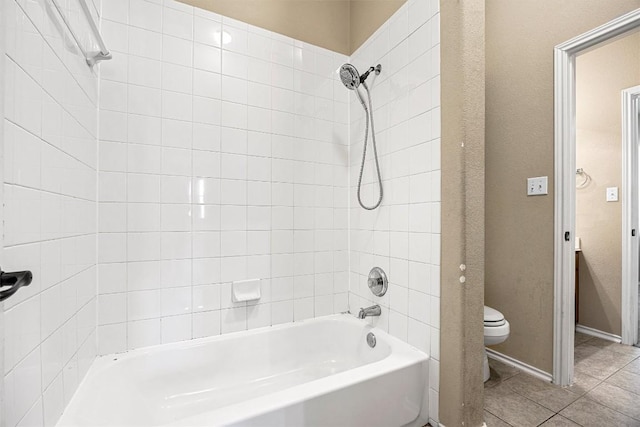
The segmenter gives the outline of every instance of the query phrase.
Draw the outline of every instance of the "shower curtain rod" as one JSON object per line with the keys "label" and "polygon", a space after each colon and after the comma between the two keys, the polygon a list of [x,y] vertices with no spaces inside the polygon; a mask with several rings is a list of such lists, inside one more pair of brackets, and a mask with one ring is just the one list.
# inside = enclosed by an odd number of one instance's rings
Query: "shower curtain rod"
{"label": "shower curtain rod", "polygon": [[112,59],[112,55],[107,48],[96,24],[92,17],[88,6],[85,0],[78,0],[80,5],[99,46],[100,50],[97,52],[86,52],[63,12],[57,1],[58,0],[50,0],[56,9],[66,27],[67,27],[72,37],[76,43],[79,49],[84,56],[88,65],[92,67],[96,64],[104,60],[108,60]]}

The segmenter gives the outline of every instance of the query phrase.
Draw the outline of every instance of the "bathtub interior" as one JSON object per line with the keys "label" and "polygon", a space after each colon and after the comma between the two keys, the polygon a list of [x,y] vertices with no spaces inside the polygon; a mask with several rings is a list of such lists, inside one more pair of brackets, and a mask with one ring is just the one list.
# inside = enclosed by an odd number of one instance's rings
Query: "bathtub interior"
{"label": "bathtub interior", "polygon": [[[294,404],[296,400],[341,392],[345,387],[376,380],[377,376],[395,370],[414,377],[427,369],[427,356],[379,330],[366,325],[348,315],[335,315],[282,326],[262,329],[133,351],[126,354],[100,357],[94,364],[58,426],[105,425],[161,425],[182,420],[195,423],[238,418],[234,412],[256,411],[258,417],[271,412],[288,399]],[[377,345],[372,348],[365,342],[368,332],[377,333]],[[418,381],[411,393],[418,402],[424,397]],[[392,365],[386,366],[393,353],[398,360]],[[262,403],[265,409],[261,411],[251,400]],[[217,410],[218,414],[211,419],[209,413]]]}
{"label": "bathtub interior", "polygon": [[247,334],[240,333],[227,337],[206,338],[185,344],[139,350],[123,355],[107,356],[100,361],[100,368],[95,370],[92,380],[97,384],[112,384],[112,372],[118,372],[119,383],[113,385],[113,391],[119,390],[118,406],[140,397],[153,407],[151,412],[164,411],[192,413],[200,411],[189,406],[194,404],[210,410],[342,372],[384,359],[392,352],[389,344],[382,339],[373,349],[366,344],[367,329],[351,322],[340,321],[341,317],[328,316],[321,322],[302,322],[289,327],[259,329]]}

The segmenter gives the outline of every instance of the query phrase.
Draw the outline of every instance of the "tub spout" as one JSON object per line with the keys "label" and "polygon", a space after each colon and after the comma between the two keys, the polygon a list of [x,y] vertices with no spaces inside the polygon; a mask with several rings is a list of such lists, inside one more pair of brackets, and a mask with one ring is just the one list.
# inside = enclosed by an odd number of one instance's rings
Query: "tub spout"
{"label": "tub spout", "polygon": [[374,305],[369,307],[360,309],[358,316],[359,319],[364,319],[369,316],[380,316],[381,314],[381,309],[379,305]]}

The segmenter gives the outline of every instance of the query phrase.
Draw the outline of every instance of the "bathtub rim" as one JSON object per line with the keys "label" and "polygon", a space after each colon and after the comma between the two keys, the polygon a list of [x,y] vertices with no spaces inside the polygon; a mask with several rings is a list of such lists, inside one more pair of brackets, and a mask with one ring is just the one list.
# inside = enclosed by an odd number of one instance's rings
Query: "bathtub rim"
{"label": "bathtub rim", "polygon": [[93,373],[104,365],[109,365],[115,356],[119,362],[168,350],[193,348],[219,341],[228,340],[239,337],[248,337],[267,332],[299,327],[309,324],[329,321],[336,322],[347,322],[361,327],[369,332],[373,332],[378,337],[382,337],[388,344],[391,351],[388,357],[400,350],[408,353],[417,352],[424,355],[430,360],[430,355],[414,346],[395,337],[378,327],[359,319],[348,313],[334,314],[268,326],[204,337],[175,342],[142,347],[117,353],[113,353],[97,356],[87,373]]}

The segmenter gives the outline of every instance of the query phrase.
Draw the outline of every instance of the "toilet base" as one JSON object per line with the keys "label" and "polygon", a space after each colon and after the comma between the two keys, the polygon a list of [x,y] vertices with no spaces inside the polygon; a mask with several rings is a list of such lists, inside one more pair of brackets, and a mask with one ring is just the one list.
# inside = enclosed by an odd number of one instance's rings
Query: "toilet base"
{"label": "toilet base", "polygon": [[485,348],[483,351],[483,366],[484,382],[487,382],[490,378],[490,370],[488,360],[488,356]]}

